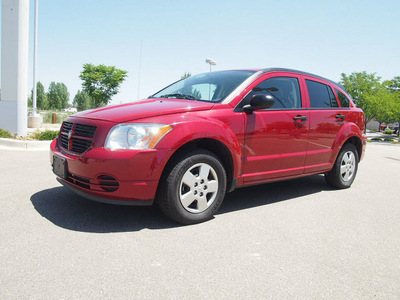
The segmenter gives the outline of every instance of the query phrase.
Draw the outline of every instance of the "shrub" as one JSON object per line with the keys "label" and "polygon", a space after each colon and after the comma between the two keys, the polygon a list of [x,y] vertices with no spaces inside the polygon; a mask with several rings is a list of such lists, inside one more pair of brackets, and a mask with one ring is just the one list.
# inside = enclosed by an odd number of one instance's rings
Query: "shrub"
{"label": "shrub", "polygon": [[58,137],[59,133],[59,131],[45,130],[47,131],[41,132],[34,134],[34,139],[41,140],[52,140]]}
{"label": "shrub", "polygon": [[386,138],[388,137],[384,138],[384,142],[385,141],[393,142],[395,140],[392,138]]}
{"label": "shrub", "polygon": [[51,124],[52,122],[52,112],[46,112],[43,116],[43,123],[46,124]]}
{"label": "shrub", "polygon": [[57,114],[57,123],[60,124],[69,116],[73,114],[74,113],[69,112],[67,113]]}
{"label": "shrub", "polygon": [[374,137],[376,138],[371,138],[371,141],[383,141],[381,140],[383,139],[379,138]]}
{"label": "shrub", "polygon": [[[64,120],[64,119],[73,114],[74,113],[69,112],[54,112],[55,114],[56,113],[56,122],[57,124],[61,124]],[[51,124],[52,122],[52,120],[53,112],[48,112],[46,112],[43,116],[43,123],[46,124]]]}
{"label": "shrub", "polygon": [[387,127],[384,131],[384,134],[393,134],[393,130],[392,130],[388,128]]}
{"label": "shrub", "polygon": [[9,131],[5,130],[4,130],[0,128],[0,138],[12,138],[13,136]]}

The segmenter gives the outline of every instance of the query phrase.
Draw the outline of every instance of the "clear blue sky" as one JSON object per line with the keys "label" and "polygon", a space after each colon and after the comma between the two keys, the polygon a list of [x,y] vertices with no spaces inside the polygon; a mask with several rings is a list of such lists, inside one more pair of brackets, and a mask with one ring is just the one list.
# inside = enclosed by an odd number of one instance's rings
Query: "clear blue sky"
{"label": "clear blue sky", "polygon": [[[144,98],[179,78],[185,72],[198,73],[207,72],[210,66],[205,63],[206,57],[218,61],[213,70],[245,68],[286,67],[310,72],[338,81],[342,72],[347,73],[363,71],[375,72],[385,80],[400,75],[400,40],[399,36],[400,22],[400,0],[297,1],[293,0],[267,1],[242,0],[220,1],[168,0],[160,1],[112,0],[39,0],[39,21],[38,78],[47,88],[51,81],[64,82],[70,91],[71,100],[81,85],[79,74],[84,63],[112,65],[128,71],[128,79],[122,84],[119,95],[114,96],[112,103],[129,102],[137,100],[138,93],[140,50],[142,42],[142,53],[139,98]],[[31,0],[31,48],[33,37],[33,24],[34,0]],[[32,86],[31,72],[33,51],[30,51],[30,69],[29,90]]]}

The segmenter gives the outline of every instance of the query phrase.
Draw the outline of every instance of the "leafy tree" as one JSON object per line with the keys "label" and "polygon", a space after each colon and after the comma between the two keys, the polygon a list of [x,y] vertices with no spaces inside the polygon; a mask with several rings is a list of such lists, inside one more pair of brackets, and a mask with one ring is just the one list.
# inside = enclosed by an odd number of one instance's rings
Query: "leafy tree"
{"label": "leafy tree", "polygon": [[384,84],[389,91],[393,93],[400,93],[400,76],[396,76],[391,80],[385,81]]}
{"label": "leafy tree", "polygon": [[[43,85],[39,80],[36,85],[37,90],[36,99],[37,103],[36,104],[38,109],[44,110],[48,108],[48,103],[47,96]],[[29,107],[33,107],[33,89],[31,89],[31,94],[29,98],[28,99],[28,105]]]}
{"label": "leafy tree", "polygon": [[119,85],[124,81],[127,76],[127,71],[121,70],[113,66],[98,65],[96,66],[92,64],[83,64],[83,70],[80,74],[80,79],[83,80],[82,86],[84,91],[89,94],[92,100],[92,107],[98,107],[103,106],[108,104],[112,96],[118,93]]}
{"label": "leafy tree", "polygon": [[65,108],[68,106],[69,98],[69,93],[67,88],[65,84],[63,83],[57,83],[53,81],[53,82],[50,83],[47,95],[48,101],[48,108],[60,110]]}
{"label": "leafy tree", "polygon": [[[376,119],[380,124],[384,122],[388,123],[393,121],[394,116],[395,102],[395,96],[385,89],[380,89],[374,94],[366,94],[367,101],[365,102],[369,104],[365,108],[370,115],[374,115],[374,119]],[[380,125],[379,128],[380,131]]]}
{"label": "leafy tree", "polygon": [[[387,123],[393,122],[397,122],[400,123],[400,76],[396,76],[391,80],[385,81],[383,84],[385,87],[393,96],[391,103],[391,106],[389,116],[387,116],[387,120],[383,121]],[[400,131],[398,129],[397,134],[399,137]]]}
{"label": "leafy tree", "polygon": [[76,106],[78,111],[86,110],[87,109],[91,108],[91,99],[89,95],[85,91],[81,91],[79,89],[73,100],[73,105]]}
{"label": "leafy tree", "polygon": [[378,111],[384,108],[386,104],[385,103],[386,98],[389,97],[380,81],[380,77],[376,76],[376,73],[369,74],[364,71],[362,72],[355,72],[349,75],[342,73],[341,76],[342,77],[340,83],[344,86],[347,91],[352,97],[356,105],[364,111],[367,123],[373,119],[376,118]]}

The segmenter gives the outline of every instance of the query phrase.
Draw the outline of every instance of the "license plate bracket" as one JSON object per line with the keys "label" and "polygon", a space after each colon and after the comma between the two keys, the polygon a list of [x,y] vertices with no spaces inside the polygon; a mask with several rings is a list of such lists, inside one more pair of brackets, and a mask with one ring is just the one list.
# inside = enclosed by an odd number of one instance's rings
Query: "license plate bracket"
{"label": "license plate bracket", "polygon": [[66,159],[54,155],[53,158],[53,173],[58,176],[64,179],[67,179],[67,164]]}

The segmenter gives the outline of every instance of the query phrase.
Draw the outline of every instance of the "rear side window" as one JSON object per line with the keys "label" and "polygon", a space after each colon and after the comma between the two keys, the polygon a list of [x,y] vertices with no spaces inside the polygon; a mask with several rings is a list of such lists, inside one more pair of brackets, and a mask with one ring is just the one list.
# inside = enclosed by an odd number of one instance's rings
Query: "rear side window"
{"label": "rear side window", "polygon": [[335,91],[337,94],[342,107],[350,107],[350,101],[347,97],[347,96],[343,94],[343,93],[336,89],[335,90]]}
{"label": "rear side window", "polygon": [[310,103],[311,108],[326,108],[337,107],[339,106],[337,100],[330,87],[330,86],[317,82],[310,80],[306,80],[307,87],[309,95]]}

